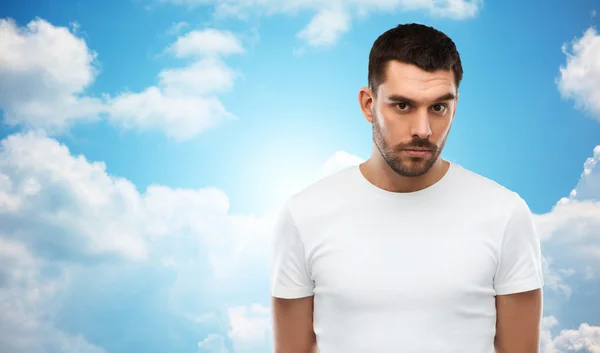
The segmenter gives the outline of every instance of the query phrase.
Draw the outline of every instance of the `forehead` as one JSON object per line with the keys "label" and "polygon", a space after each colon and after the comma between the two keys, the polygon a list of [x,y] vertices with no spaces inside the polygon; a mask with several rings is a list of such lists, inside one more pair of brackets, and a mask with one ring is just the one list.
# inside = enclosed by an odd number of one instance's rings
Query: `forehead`
{"label": "forehead", "polygon": [[399,95],[419,101],[425,101],[430,100],[448,93],[452,93],[456,95],[457,91],[454,79],[454,74],[452,70],[441,70],[434,72],[427,72],[413,65],[408,64],[396,61],[390,61],[387,66],[385,74],[385,79],[380,85],[378,89],[378,96],[384,97],[392,95]]}

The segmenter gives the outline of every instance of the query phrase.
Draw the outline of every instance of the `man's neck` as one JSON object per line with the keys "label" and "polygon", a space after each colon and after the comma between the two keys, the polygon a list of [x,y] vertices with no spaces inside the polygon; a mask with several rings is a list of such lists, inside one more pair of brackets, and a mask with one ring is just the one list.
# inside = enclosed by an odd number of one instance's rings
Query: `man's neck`
{"label": "man's neck", "polygon": [[392,192],[406,193],[418,191],[426,188],[438,182],[447,173],[450,163],[439,157],[434,164],[426,174],[418,177],[405,177],[397,174],[387,163],[383,158],[377,158],[373,156],[369,159],[360,165],[360,170],[365,178],[371,183],[377,187]]}

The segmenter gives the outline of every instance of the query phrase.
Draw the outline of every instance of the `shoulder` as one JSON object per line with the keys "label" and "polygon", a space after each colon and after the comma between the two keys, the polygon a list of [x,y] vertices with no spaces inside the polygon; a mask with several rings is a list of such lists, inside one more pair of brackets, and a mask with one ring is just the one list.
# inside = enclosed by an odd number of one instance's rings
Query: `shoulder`
{"label": "shoulder", "polygon": [[516,191],[512,190],[496,181],[481,174],[475,172],[459,165],[454,165],[455,173],[455,179],[454,177],[455,186],[465,198],[471,201],[478,202],[483,206],[487,204],[494,204],[510,210],[524,202],[520,195]]}
{"label": "shoulder", "polygon": [[310,214],[318,213],[321,214],[326,213],[328,209],[332,209],[344,204],[345,200],[348,198],[354,187],[356,180],[356,173],[358,166],[351,166],[324,177],[314,182],[297,192],[293,194],[287,199],[286,206],[290,213],[299,218],[304,218]]}

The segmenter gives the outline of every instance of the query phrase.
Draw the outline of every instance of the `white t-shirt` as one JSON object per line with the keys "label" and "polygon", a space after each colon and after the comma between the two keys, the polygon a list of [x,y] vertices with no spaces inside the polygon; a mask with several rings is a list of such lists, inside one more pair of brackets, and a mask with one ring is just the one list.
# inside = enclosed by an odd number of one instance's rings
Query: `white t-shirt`
{"label": "white t-shirt", "polygon": [[317,182],[289,198],[281,213],[274,233],[271,296],[283,298],[298,298],[314,295],[314,328],[320,353],[418,353],[493,353],[496,319],[495,296],[537,289],[543,286],[540,243],[528,205],[517,194],[484,177],[451,162],[450,168],[441,180],[428,188],[413,193],[392,193],[376,187],[363,177],[358,166],[349,167]]}

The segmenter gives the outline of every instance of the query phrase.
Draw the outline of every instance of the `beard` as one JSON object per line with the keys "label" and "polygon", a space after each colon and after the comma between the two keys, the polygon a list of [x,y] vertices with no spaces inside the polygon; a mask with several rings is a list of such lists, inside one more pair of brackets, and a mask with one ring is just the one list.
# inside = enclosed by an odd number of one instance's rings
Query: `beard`
{"label": "beard", "polygon": [[[423,139],[416,137],[411,141],[407,143],[400,143],[393,146],[386,140],[381,131],[377,122],[378,118],[373,110],[373,140],[383,158],[394,172],[403,177],[418,177],[427,173],[438,159],[446,142],[446,137],[442,140],[439,146],[433,143],[427,139]],[[425,148],[431,151],[430,157],[426,158],[408,157],[403,159],[398,153],[403,150],[413,148]]]}

